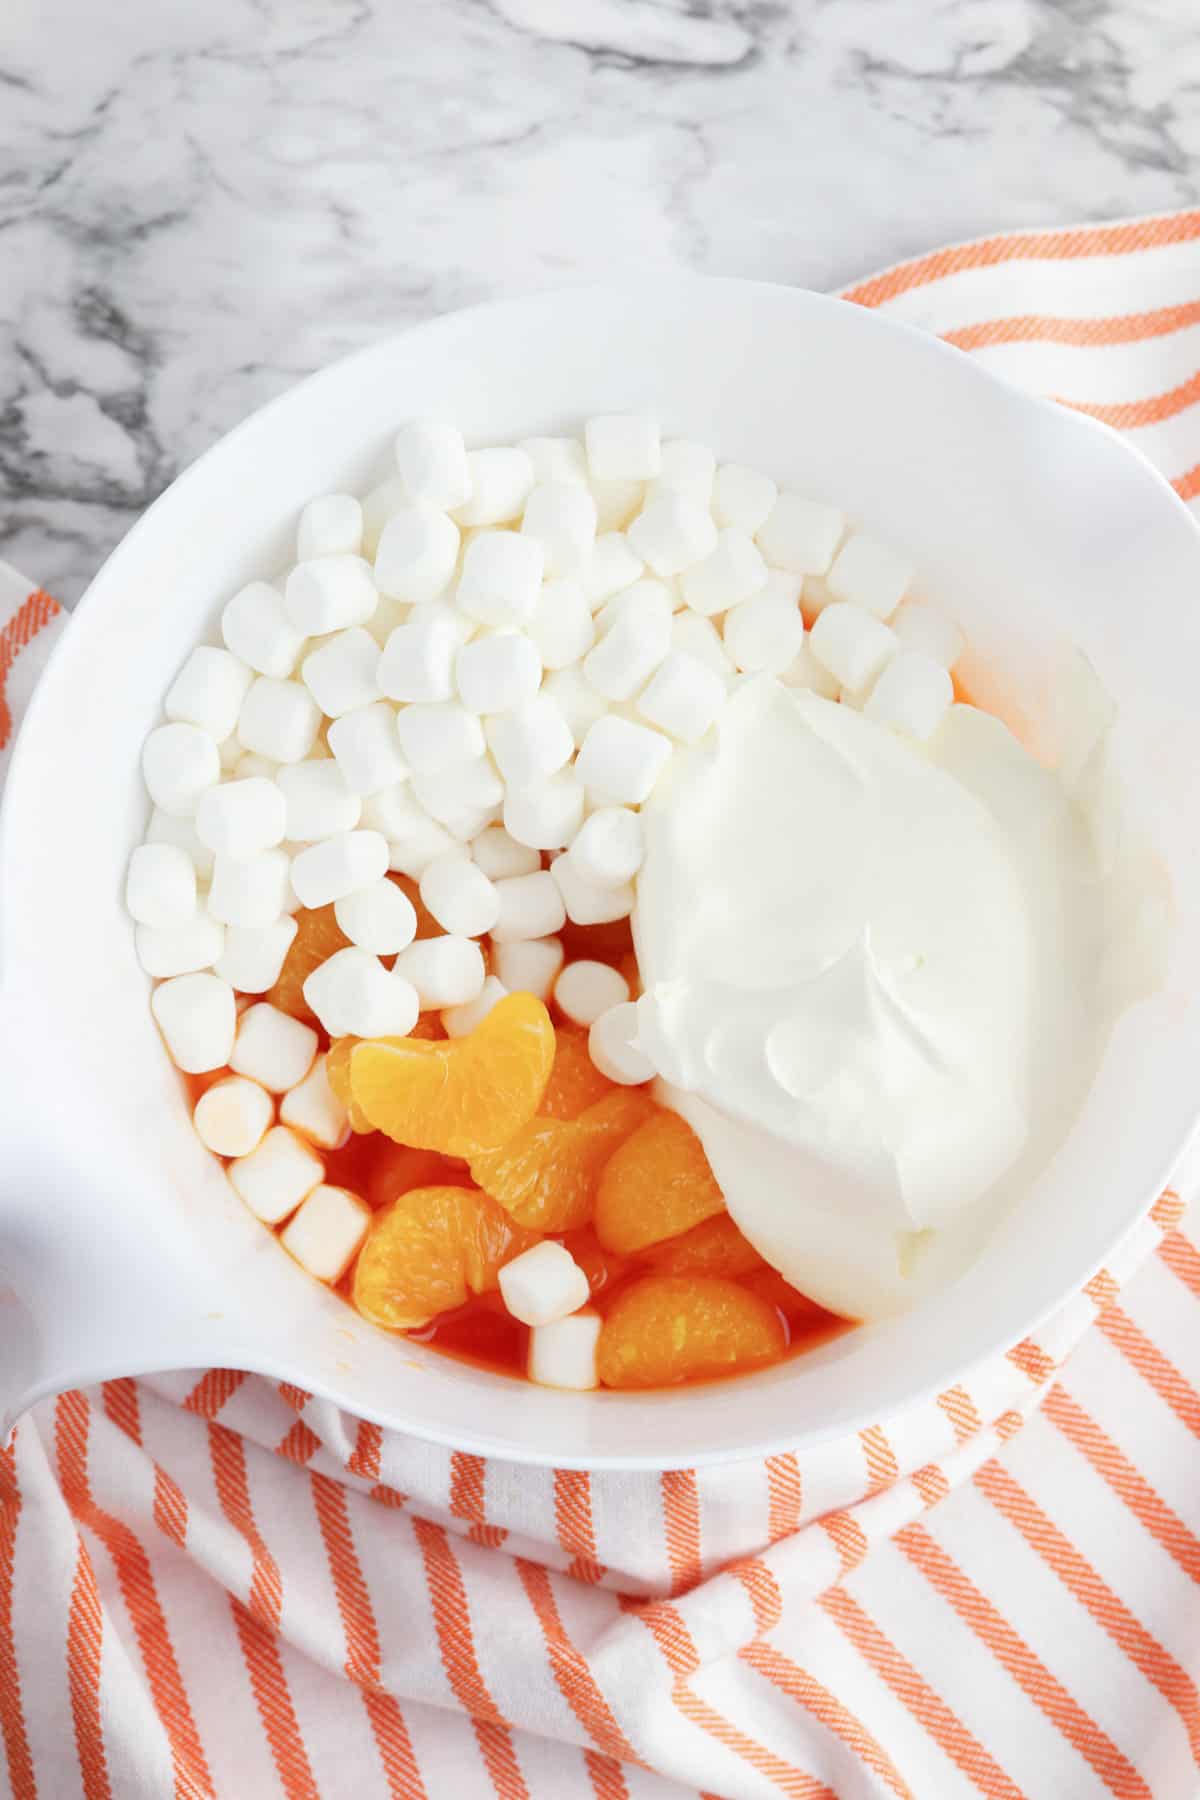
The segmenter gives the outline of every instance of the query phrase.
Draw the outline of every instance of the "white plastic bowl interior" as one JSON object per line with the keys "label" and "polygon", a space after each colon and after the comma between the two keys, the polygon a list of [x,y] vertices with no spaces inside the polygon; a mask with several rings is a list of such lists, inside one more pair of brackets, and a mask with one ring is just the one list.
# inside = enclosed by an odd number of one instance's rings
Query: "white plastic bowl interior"
{"label": "white plastic bowl interior", "polygon": [[[17,748],[2,824],[0,1106],[0,1425],[54,1387],[161,1367],[246,1366],[320,1393],[379,1423],[486,1454],[565,1465],[669,1467],[769,1453],[860,1427],[947,1383],[1026,1332],[1089,1275],[1155,1196],[1194,1125],[1200,1092],[1200,807],[1200,533],[1164,481],[1112,435],[1066,410],[1013,391],[964,356],[912,330],[816,294],[737,281],[692,281],[569,291],[447,315],[359,354],[304,382],[231,433],[179,479],[133,529],[94,581],[39,690]],[[372,1329],[302,1273],[243,1208],[192,1132],[181,1088],[154,1029],[121,898],[124,865],[148,813],[137,764],[170,677],[194,641],[213,637],[222,601],[242,583],[286,562],[299,505],[321,490],[363,490],[387,472],[390,434],[404,416],[431,412],[455,419],[476,443],[577,428],[590,412],[646,408],[672,433],[693,435],[849,512],[913,554],[925,592],[963,620],[991,698],[1038,723],[1045,675],[1066,640],[1082,645],[1121,708],[1118,737],[1174,885],[1179,920],[1169,985],[1122,1018],[1086,1105],[1060,1152],[962,1281],[903,1319],[856,1332],[767,1374],[668,1395],[564,1395],[474,1370]]]}

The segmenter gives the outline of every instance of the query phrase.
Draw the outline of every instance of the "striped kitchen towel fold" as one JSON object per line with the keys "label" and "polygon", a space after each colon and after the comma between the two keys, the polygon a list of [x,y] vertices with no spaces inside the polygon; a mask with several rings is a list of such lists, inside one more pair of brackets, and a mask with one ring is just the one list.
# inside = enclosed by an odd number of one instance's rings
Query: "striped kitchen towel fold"
{"label": "striped kitchen towel fold", "polygon": [[[223,1370],[119,1381],[39,1405],[0,1458],[0,1725],[16,1800],[307,1797],[545,1800],[874,1796],[1182,1799],[1200,1792],[1200,1199],[1198,1154],[1103,1269],[1039,1333],[936,1401],[812,1453],[663,1476],[528,1470],[386,1434],[298,1390]],[[1200,493],[1200,210],[1123,224],[984,239],[903,264],[857,285],[846,296],[934,330],[1004,374],[1126,430],[1189,501]],[[0,570],[0,747],[28,698],[57,609]]]}

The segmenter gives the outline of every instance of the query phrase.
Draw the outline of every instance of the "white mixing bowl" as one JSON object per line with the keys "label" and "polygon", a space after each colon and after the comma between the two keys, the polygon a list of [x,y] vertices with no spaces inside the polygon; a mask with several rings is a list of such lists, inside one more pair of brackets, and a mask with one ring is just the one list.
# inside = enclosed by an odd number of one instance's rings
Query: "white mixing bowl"
{"label": "white mixing bowl", "polygon": [[[1200,1112],[1200,532],[1166,483],[1114,436],[1068,411],[1008,388],[959,352],[856,307],[804,292],[737,281],[690,281],[574,291],[491,305],[440,318],[352,357],[296,387],[231,433],[180,478],[133,529],[93,582],[32,704],[12,766],[0,844],[0,1270],[0,1427],[41,1393],[117,1374],[210,1364],[253,1368],[324,1395],[381,1424],[486,1454],[561,1465],[668,1467],[772,1453],[857,1428],[949,1383],[1029,1330],[1092,1273],[1158,1192]],[[578,428],[589,412],[648,408],[670,433],[693,435],[845,510],[913,555],[924,591],[962,619],[991,699],[1039,724],[1045,672],[1066,639],[1083,646],[1122,711],[1117,736],[1175,888],[1178,918],[1168,985],[1122,1017],[1084,1109],[1058,1154],[960,1282],[903,1318],[854,1333],[761,1375],[675,1393],[569,1395],[490,1375],[373,1329],[301,1272],[241,1205],[193,1133],[180,1084],[156,1035],[121,896],[125,863],[147,817],[138,756],[173,672],[237,586],[286,562],[300,504],[322,490],[364,490],[386,473],[390,433],[408,414],[444,414],[478,443]]]}

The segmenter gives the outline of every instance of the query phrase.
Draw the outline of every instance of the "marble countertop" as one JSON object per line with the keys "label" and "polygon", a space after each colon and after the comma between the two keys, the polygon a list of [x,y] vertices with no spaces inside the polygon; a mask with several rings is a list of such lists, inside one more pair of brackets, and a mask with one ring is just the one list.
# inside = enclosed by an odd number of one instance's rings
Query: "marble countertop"
{"label": "marble countertop", "polygon": [[1200,162],[1200,34],[1181,0],[318,0],[122,0],[120,7],[81,6],[78,0],[7,0],[0,26],[0,552],[70,603],[129,524],[176,472],[236,420],[303,374],[405,323],[467,302],[589,277],[683,268],[828,287],[946,240],[1014,227],[1104,218],[1195,203]]}

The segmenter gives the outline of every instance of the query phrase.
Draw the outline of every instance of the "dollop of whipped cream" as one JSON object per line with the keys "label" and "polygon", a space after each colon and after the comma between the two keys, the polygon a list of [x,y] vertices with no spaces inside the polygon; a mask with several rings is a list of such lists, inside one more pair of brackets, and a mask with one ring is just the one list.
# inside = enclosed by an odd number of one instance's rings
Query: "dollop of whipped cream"
{"label": "dollop of whipped cream", "polygon": [[1087,830],[1057,779],[1031,759],[1001,724],[970,707],[955,706],[930,748],[915,745],[853,710],[762,676],[736,689],[709,740],[680,756],[645,812],[646,851],[633,925],[645,992],[639,1003],[638,1042],[660,1075],[660,1094],[696,1128],[738,1227],[788,1279],[833,1310],[864,1319],[903,1310],[917,1295],[928,1245],[941,1236],[964,1246],[963,1220],[1030,1154],[1046,1152],[1070,1111],[1096,1027],[1088,987],[1098,937],[1096,872]]}

